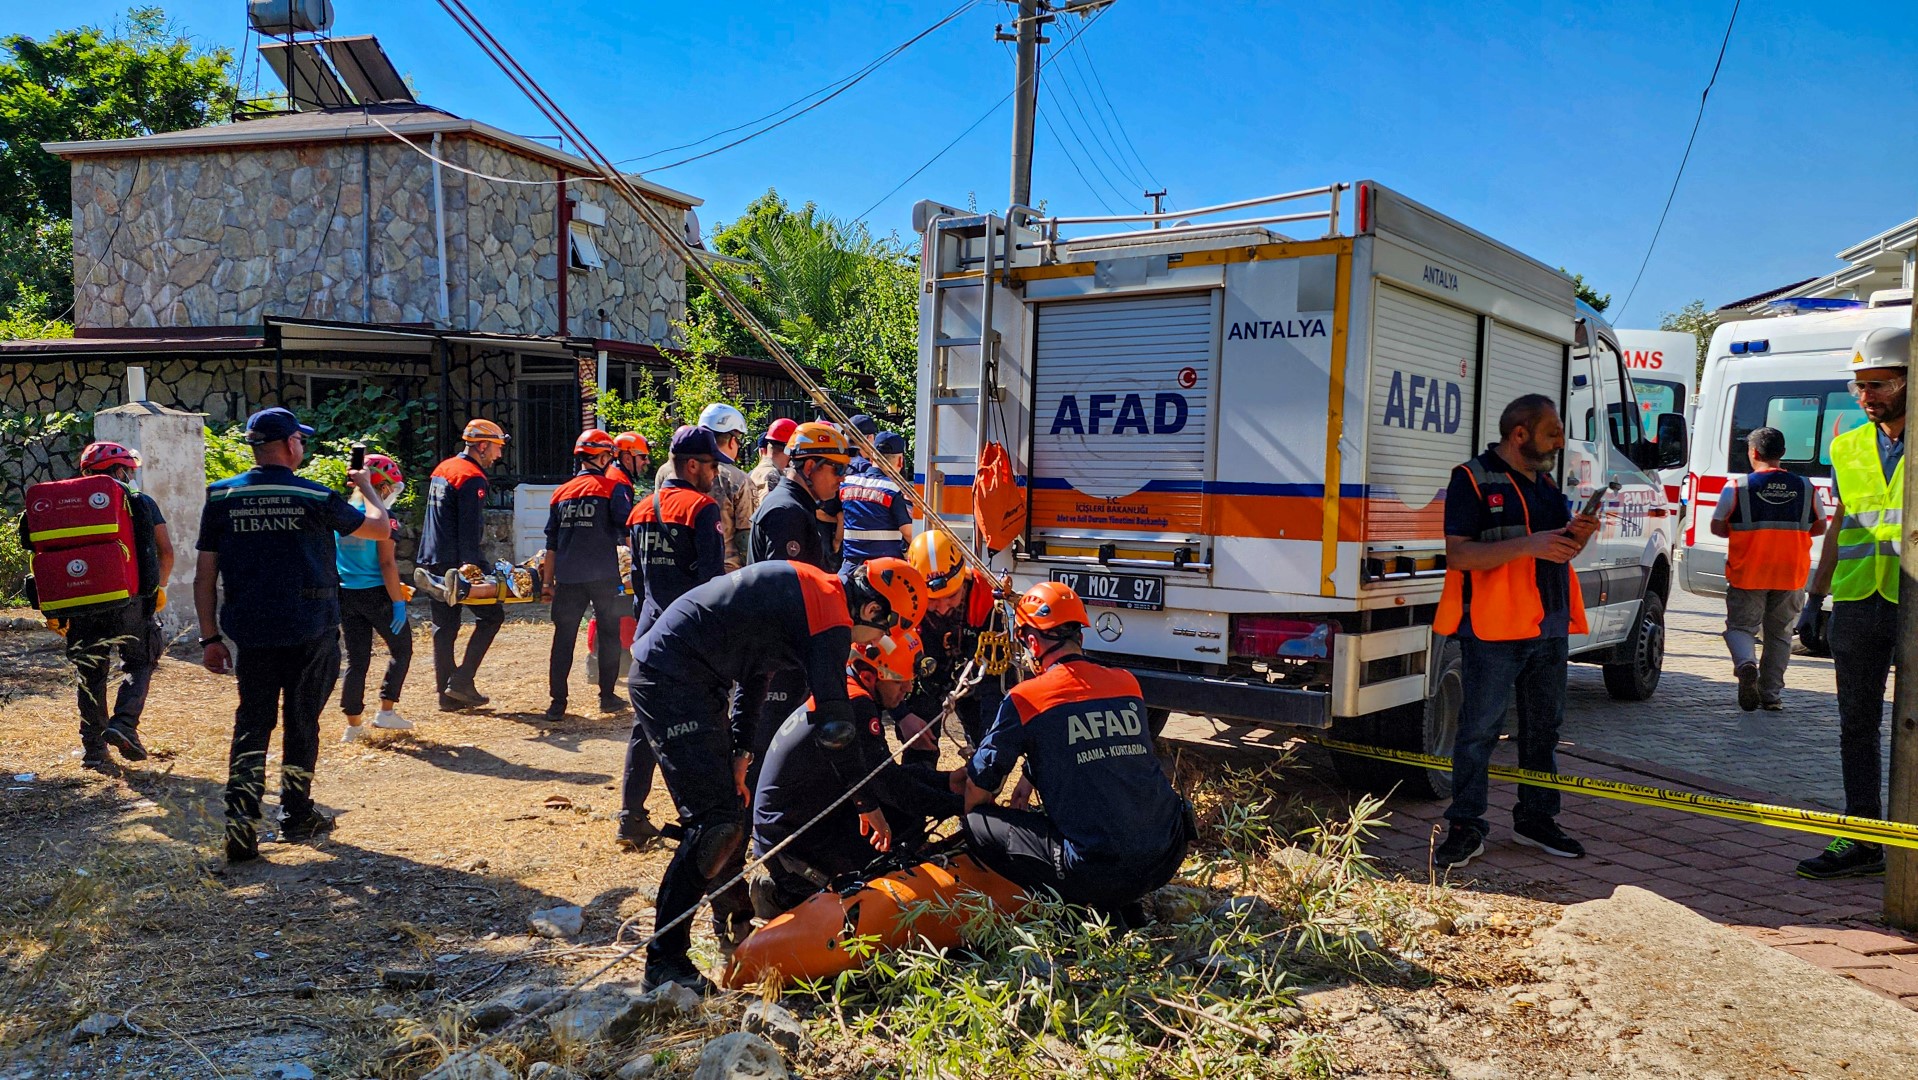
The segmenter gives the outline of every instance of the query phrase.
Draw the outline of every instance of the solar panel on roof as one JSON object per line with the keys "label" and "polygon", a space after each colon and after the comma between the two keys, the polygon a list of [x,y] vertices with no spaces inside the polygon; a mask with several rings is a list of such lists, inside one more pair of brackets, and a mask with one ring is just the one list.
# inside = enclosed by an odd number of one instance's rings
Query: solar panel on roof
{"label": "solar panel on roof", "polygon": [[274,42],[260,45],[260,53],[287,89],[290,100],[296,110],[311,111],[350,106],[354,101],[335,73],[327,64],[317,48],[308,43]]}
{"label": "solar panel on roof", "polygon": [[373,35],[327,39],[324,43],[326,53],[356,99],[362,104],[389,101],[413,102],[415,97]]}

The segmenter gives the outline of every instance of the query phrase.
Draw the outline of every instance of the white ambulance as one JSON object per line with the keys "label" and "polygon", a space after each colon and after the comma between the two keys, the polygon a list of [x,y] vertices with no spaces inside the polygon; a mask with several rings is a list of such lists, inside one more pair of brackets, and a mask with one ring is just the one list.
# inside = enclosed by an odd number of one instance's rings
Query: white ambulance
{"label": "white ambulance", "polygon": [[[1095,613],[1088,648],[1138,674],[1157,723],[1173,710],[1259,725],[1321,729],[1354,741],[1450,755],[1460,697],[1458,645],[1430,631],[1444,573],[1443,498],[1452,467],[1493,444],[1500,411],[1520,394],[1543,393],[1562,403],[1570,438],[1559,468],[1566,494],[1580,502],[1615,480],[1602,531],[1577,563],[1592,629],[1571,643],[1578,660],[1600,664],[1615,695],[1643,699],[1659,682],[1672,551],[1660,524],[1667,503],[1651,468],[1684,460],[1682,419],[1647,434],[1615,336],[1561,273],[1371,181],[1153,217],[1047,218],[1020,206],[1005,219],[923,202],[914,211],[924,242],[917,461],[927,499],[955,527],[971,529],[969,485],[985,442],[1004,444],[1029,495],[1027,532],[996,558],[1021,588],[1048,578],[1072,584]],[[1406,780],[1434,795],[1446,792],[1450,775],[1341,758],[1341,767],[1366,784]],[[1176,220],[1248,211],[1239,221],[1180,225]],[[1310,239],[1276,232],[1300,224]]]}
{"label": "white ambulance", "polygon": [[[1713,332],[1697,399],[1685,492],[1688,504],[1683,530],[1682,587],[1698,595],[1724,595],[1727,540],[1712,535],[1708,526],[1729,477],[1750,472],[1744,438],[1761,425],[1780,429],[1786,440],[1785,468],[1812,479],[1828,512],[1833,504],[1829,445],[1835,436],[1867,421],[1847,387],[1849,359],[1858,336],[1871,329],[1910,323],[1909,298],[1880,298],[1878,305],[1844,300],[1792,301],[1793,307],[1806,313],[1726,323]],[[1820,544],[1811,549],[1815,566]]]}

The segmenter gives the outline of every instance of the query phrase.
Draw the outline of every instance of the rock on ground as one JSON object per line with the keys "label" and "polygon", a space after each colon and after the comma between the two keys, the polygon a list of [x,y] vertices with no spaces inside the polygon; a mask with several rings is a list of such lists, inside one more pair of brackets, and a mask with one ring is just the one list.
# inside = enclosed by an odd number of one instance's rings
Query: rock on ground
{"label": "rock on ground", "polygon": [[577,906],[559,906],[548,909],[535,910],[529,917],[529,922],[536,933],[549,938],[569,938],[577,935],[583,930],[583,909]]}
{"label": "rock on ground", "polygon": [[532,984],[522,984],[503,991],[476,1007],[471,1016],[472,1023],[482,1031],[494,1031],[521,1016],[549,1005],[561,993],[557,988]]}
{"label": "rock on ground", "polygon": [[424,1076],[421,1080],[513,1080],[512,1073],[497,1060],[487,1055],[468,1052],[461,1052],[450,1058]]}
{"label": "rock on ground", "polygon": [[618,1080],[648,1080],[658,1072],[661,1063],[659,1056],[651,1053],[646,1053],[638,1056],[619,1069],[615,1075]]}
{"label": "rock on ground", "polygon": [[120,1027],[122,1022],[119,1014],[103,1011],[90,1015],[74,1027],[69,1035],[69,1043],[79,1043],[100,1037]]}
{"label": "rock on ground", "polygon": [[747,1006],[742,1015],[741,1027],[743,1031],[763,1036],[787,1053],[797,1053],[806,1045],[807,1035],[802,1024],[792,1013],[774,1002],[755,1001]]}
{"label": "rock on ground", "polygon": [[787,1080],[789,1074],[777,1048],[763,1037],[747,1032],[737,1032],[721,1036],[708,1043],[701,1054],[692,1080]]}
{"label": "rock on ground", "polygon": [[312,1068],[302,1062],[281,1062],[263,1066],[255,1070],[254,1074],[257,1080],[316,1080],[316,1076]]}
{"label": "rock on ground", "polygon": [[700,1007],[700,999],[694,991],[675,983],[668,983],[651,992],[640,993],[621,985],[603,985],[572,997],[567,1005],[552,1015],[548,1025],[556,1037],[578,1042],[597,1042],[616,1043],[631,1035],[646,1020],[652,1018],[673,1018],[695,1014]]}
{"label": "rock on ground", "polygon": [[1570,905],[1558,925],[1540,936],[1534,961],[1544,977],[1575,989],[1591,1006],[1587,1022],[1622,1075],[1681,1076],[1698,1080],[1785,1076],[1810,1080],[1918,1076],[1918,1014],[1848,981],[1714,923],[1647,890],[1621,885],[1609,899]]}

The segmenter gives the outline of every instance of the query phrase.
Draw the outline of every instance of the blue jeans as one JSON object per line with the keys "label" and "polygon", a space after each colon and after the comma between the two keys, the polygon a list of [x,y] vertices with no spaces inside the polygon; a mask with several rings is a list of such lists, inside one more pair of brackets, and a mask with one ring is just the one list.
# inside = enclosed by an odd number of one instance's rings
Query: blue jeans
{"label": "blue jeans", "polygon": [[[1568,639],[1562,635],[1518,641],[1489,642],[1461,636],[1463,697],[1453,758],[1454,798],[1445,815],[1449,821],[1490,831],[1484,818],[1488,799],[1488,767],[1501,731],[1504,712],[1516,691],[1519,766],[1532,771],[1556,772],[1555,748],[1563,718],[1568,664]],[[1554,789],[1521,784],[1514,814],[1515,821],[1549,821],[1560,811],[1560,794]]]}

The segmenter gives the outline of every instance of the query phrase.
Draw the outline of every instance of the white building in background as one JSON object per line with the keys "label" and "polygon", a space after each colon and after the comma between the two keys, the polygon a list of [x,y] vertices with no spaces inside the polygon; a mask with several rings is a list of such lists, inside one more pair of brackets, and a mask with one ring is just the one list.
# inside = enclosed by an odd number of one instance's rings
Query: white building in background
{"label": "white building in background", "polygon": [[1918,218],[1914,218],[1837,253],[1837,258],[1847,264],[1835,272],[1734,301],[1716,309],[1721,322],[1788,314],[1803,308],[1790,305],[1789,300],[1832,301],[1854,301],[1873,304],[1910,303],[1914,279],[1918,274]]}

